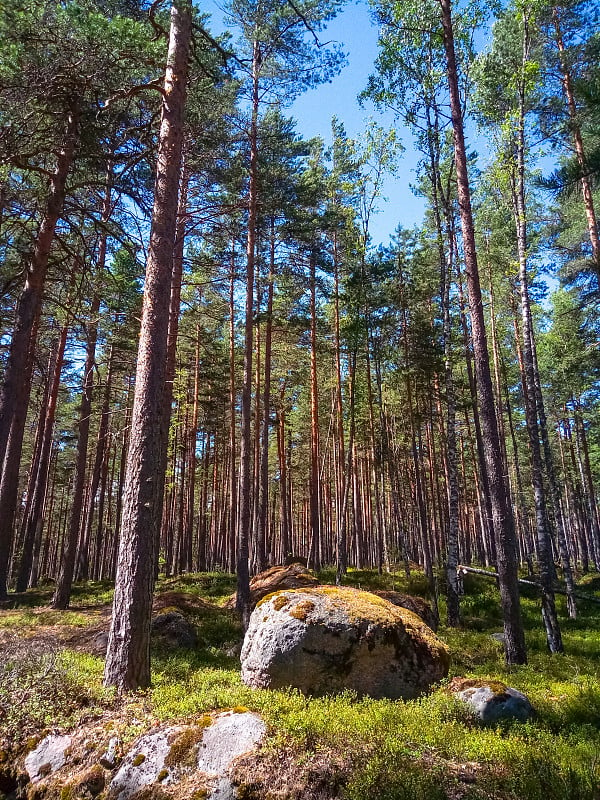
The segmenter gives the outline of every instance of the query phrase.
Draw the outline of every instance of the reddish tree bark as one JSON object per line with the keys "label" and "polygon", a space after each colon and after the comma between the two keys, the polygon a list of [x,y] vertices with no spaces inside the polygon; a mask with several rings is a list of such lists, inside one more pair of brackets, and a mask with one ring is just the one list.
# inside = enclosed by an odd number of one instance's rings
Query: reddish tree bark
{"label": "reddish tree bark", "polygon": [[185,95],[191,35],[191,0],[179,0],[172,5],[169,47],[164,85],[154,199],[134,397],[130,442],[126,468],[123,509],[115,593],[105,669],[105,683],[126,691],[148,686],[150,682],[150,625],[156,561],[156,549],[162,512],[162,495],[164,455],[167,440],[165,408],[164,404],[170,303],[182,149]]}

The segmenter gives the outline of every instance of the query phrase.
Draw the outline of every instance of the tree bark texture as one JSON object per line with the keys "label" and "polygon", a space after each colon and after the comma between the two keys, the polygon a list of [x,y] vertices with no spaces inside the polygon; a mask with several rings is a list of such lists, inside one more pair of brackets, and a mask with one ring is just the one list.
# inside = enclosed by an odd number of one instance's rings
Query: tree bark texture
{"label": "tree bark texture", "polygon": [[105,670],[105,684],[129,691],[150,684],[150,623],[155,576],[156,546],[162,512],[163,454],[167,439],[164,406],[170,303],[183,137],[184,110],[191,35],[191,3],[187,0],[179,0],[172,5],[170,35],[162,108],[152,221],[148,257],[129,447],[127,458],[115,594]]}
{"label": "tree bark texture", "polygon": [[450,0],[440,0],[455,152],[458,197],[466,271],[478,397],[492,509],[505,637],[505,656],[508,664],[526,663],[526,652],[517,578],[516,537],[503,469],[501,448],[494,401],[475,240],[463,123]]}

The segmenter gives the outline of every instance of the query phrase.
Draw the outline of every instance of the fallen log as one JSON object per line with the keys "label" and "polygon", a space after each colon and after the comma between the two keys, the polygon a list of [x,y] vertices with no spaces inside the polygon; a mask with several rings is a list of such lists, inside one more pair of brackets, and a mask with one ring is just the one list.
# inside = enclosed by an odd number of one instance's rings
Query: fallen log
{"label": "fallen log", "polygon": [[[463,565],[458,565],[457,570],[459,574],[471,573],[481,575],[495,579],[499,578],[498,573],[489,571],[484,569],[470,567]],[[576,591],[571,594],[579,599],[600,605],[600,598],[595,597]],[[541,591],[543,586],[538,582],[526,579],[519,578],[518,583],[531,586]],[[556,593],[567,596],[567,590],[555,586],[552,590]]]}

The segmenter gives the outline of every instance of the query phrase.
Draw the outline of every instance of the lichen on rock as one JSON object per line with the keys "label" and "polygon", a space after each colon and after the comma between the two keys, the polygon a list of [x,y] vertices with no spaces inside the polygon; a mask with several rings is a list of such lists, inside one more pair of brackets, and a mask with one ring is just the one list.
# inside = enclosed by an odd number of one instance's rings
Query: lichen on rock
{"label": "lichen on rock", "polygon": [[499,722],[512,720],[525,721],[533,716],[534,710],[528,698],[522,693],[498,680],[453,678],[449,686],[449,690],[458,700],[464,703],[479,721],[485,724],[495,724]]}
{"label": "lichen on rock", "polygon": [[350,689],[361,695],[410,699],[418,696],[447,674],[449,659],[447,648],[417,615],[368,592],[332,586],[318,586],[279,592],[264,599],[251,618],[241,655],[243,681],[251,686],[266,688],[296,687],[307,694],[320,694]]}

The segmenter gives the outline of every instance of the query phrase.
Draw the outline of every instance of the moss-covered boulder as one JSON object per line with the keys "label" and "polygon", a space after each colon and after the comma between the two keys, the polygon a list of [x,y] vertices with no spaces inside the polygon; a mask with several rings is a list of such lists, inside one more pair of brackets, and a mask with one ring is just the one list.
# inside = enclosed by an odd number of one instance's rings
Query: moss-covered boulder
{"label": "moss-covered boulder", "polygon": [[428,602],[420,597],[393,591],[378,590],[373,593],[399,607],[405,608],[419,616],[434,632],[437,632],[438,626],[438,619],[436,615]]}
{"label": "moss-covered boulder", "polygon": [[165,646],[172,648],[192,648],[196,647],[198,643],[198,639],[195,627],[181,612],[176,609],[172,609],[166,608],[152,618],[151,629],[152,639]]}
{"label": "moss-covered boulder", "polygon": [[252,614],[241,653],[242,679],[248,686],[264,688],[295,687],[307,694],[322,694],[349,689],[363,696],[413,699],[427,691],[429,687],[447,675],[449,663],[448,648],[417,615],[369,592],[330,586],[283,591],[264,597]]}
{"label": "moss-covered boulder", "polygon": [[[251,607],[254,608],[258,602],[268,595],[281,590],[316,586],[319,582],[317,578],[309,572],[304,564],[300,562],[294,562],[289,564],[272,567],[254,576],[250,582],[250,593]],[[236,598],[234,594],[227,602],[227,607],[231,608],[235,607]]]}

